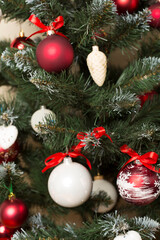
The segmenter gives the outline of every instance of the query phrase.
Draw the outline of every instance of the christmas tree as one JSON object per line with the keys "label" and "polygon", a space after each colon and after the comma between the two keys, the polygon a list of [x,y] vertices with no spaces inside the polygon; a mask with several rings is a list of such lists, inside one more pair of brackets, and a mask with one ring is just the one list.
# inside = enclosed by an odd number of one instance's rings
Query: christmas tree
{"label": "christmas tree", "polygon": [[15,40],[1,41],[0,48],[0,86],[0,166],[0,238],[16,240],[87,240],[123,240],[144,240],[159,239],[160,217],[159,197],[160,193],[160,143],[160,101],[159,92],[160,70],[160,42],[159,38],[160,16],[160,1],[134,0],[72,0],[68,1],[46,0],[18,0],[6,1],[0,0],[0,7],[3,19],[8,22],[13,19],[20,23],[27,20],[38,29],[29,36],[25,36],[25,28]]}

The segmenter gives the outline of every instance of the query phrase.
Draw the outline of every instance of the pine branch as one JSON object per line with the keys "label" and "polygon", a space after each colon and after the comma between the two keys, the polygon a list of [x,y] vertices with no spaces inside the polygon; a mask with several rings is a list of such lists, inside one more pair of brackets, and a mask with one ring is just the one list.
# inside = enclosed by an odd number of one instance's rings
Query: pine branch
{"label": "pine branch", "polygon": [[121,86],[121,88],[126,88],[126,89],[138,94],[141,95],[149,91],[154,89],[158,84],[159,86],[160,74],[160,59],[156,57],[147,57],[149,58],[140,59],[131,64],[125,69],[119,78],[117,82],[117,86]]}

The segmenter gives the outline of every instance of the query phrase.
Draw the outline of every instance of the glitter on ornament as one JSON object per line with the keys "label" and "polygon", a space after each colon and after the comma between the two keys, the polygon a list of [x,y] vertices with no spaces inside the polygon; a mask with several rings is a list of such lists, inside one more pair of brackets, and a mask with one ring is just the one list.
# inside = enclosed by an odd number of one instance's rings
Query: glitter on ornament
{"label": "glitter on ornament", "polygon": [[127,202],[139,205],[146,205],[154,201],[159,196],[160,192],[160,178],[158,174],[156,172],[152,171],[144,166],[140,163],[133,163],[135,164],[130,164],[125,167],[125,168],[121,170],[117,178],[117,184],[119,192],[122,198],[124,198]]}

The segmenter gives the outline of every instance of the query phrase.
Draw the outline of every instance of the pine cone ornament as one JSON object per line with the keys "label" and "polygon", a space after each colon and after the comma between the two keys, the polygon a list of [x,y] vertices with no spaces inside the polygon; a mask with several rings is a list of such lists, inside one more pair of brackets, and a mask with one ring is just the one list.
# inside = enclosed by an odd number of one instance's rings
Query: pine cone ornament
{"label": "pine cone ornament", "polygon": [[89,69],[91,75],[96,84],[100,87],[102,86],[104,82],[106,77],[107,67],[107,58],[105,54],[103,52],[99,51],[99,47],[97,46],[92,46],[92,51],[87,57],[87,65]]}

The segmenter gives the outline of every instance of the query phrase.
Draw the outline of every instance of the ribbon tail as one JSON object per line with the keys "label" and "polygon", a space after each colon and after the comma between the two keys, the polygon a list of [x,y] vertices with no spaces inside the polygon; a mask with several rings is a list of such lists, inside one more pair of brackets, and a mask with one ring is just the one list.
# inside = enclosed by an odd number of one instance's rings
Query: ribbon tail
{"label": "ribbon tail", "polygon": [[42,170],[42,174],[43,173],[49,169],[51,167],[47,166]]}
{"label": "ribbon tail", "polygon": [[79,152],[70,152],[67,154],[71,157],[75,158],[79,156],[81,156],[85,158],[86,160],[86,162],[89,168],[92,169],[90,161],[88,160],[86,156],[85,156]]}
{"label": "ribbon tail", "polygon": [[106,135],[113,144],[113,142],[111,138],[108,134],[105,134],[105,137]]}
{"label": "ribbon tail", "polygon": [[154,166],[147,164],[143,163],[144,166],[149,169],[155,172],[160,173],[160,169],[156,169]]}
{"label": "ribbon tail", "polygon": [[24,40],[28,40],[30,38],[34,35],[40,33],[46,32],[46,29],[42,29],[32,34],[28,37]]}
{"label": "ribbon tail", "polygon": [[55,31],[56,35],[59,35],[66,38],[67,39],[69,38],[60,32]]}

